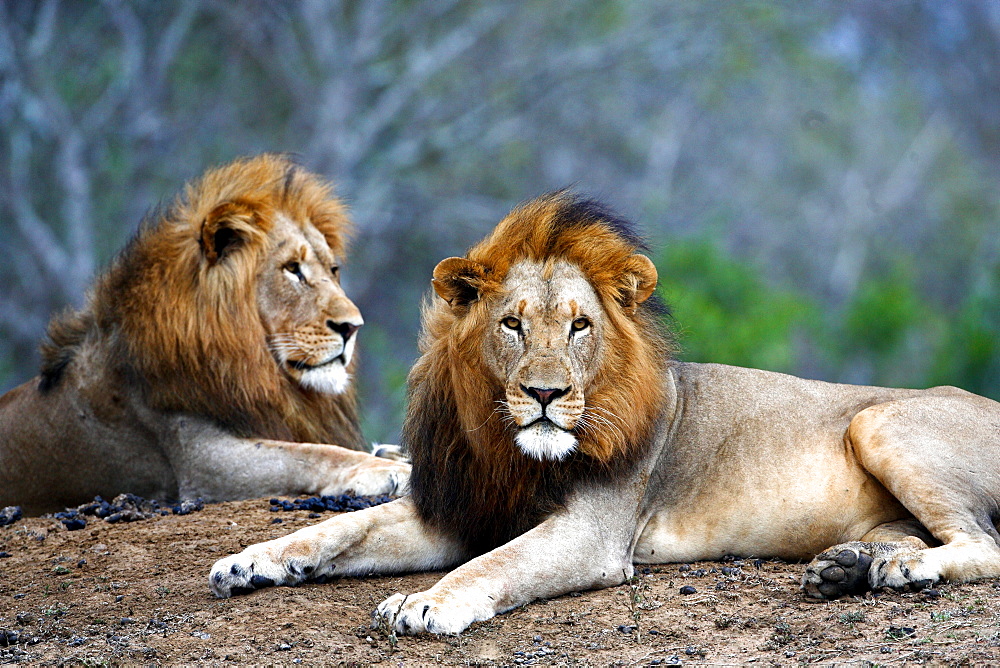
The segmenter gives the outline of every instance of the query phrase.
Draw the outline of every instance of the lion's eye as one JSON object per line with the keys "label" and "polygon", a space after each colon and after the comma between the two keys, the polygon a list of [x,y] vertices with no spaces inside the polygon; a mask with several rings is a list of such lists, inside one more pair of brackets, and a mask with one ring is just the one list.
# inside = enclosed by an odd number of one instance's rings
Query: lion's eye
{"label": "lion's eye", "polygon": [[571,327],[574,332],[580,332],[587,329],[591,326],[589,319],[583,317],[573,320]]}
{"label": "lion's eye", "polygon": [[285,271],[291,274],[301,282],[305,282],[305,277],[301,270],[301,267],[299,263],[294,261],[288,263],[283,267],[284,271]]}
{"label": "lion's eye", "polygon": [[519,331],[521,327],[521,321],[517,318],[512,316],[508,316],[501,320],[501,324],[506,328],[515,331]]}
{"label": "lion's eye", "polygon": [[331,274],[334,278],[338,277],[339,273],[339,266],[335,265],[333,265],[330,270]]}

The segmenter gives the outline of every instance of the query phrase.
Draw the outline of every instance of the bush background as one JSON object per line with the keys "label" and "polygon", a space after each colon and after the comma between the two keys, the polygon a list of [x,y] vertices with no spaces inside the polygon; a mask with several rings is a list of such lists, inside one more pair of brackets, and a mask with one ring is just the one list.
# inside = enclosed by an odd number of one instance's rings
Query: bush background
{"label": "bush background", "polygon": [[0,389],[7,390],[35,374],[38,344],[52,311],[79,303],[93,275],[122,247],[144,214],[208,167],[259,151],[294,152],[304,165],[333,179],[359,226],[344,281],[365,315],[360,379],[366,434],[372,440],[396,441],[405,400],[405,374],[416,356],[418,305],[437,260],[464,252],[516,203],[567,184],[605,200],[641,226],[651,242],[664,296],[672,304],[685,358],[757,366],[836,381],[917,386],[949,382],[1000,399],[1000,2],[961,0],[706,2],[368,0],[364,2],[229,0],[75,2],[0,0]]}

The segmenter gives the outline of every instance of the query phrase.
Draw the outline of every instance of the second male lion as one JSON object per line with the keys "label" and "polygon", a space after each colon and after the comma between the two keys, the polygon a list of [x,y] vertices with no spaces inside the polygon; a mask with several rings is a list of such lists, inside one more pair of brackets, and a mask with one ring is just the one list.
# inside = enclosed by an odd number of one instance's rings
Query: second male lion
{"label": "second male lion", "polygon": [[262,155],[210,171],[191,185],[167,212],[148,221],[90,291],[85,307],[52,319],[40,376],[0,397],[0,506],[18,504],[28,513],[39,513],[126,491],[158,499],[203,497],[213,501],[276,494],[394,493],[406,484],[410,466],[367,455],[359,427],[351,376],[361,313],[340,287],[339,262],[343,259],[350,220],[327,184],[279,155]]}
{"label": "second male lion", "polygon": [[828,598],[873,587],[925,586],[940,579],[965,580],[1000,575],[1000,404],[955,388],[912,390],[830,384],[760,370],[675,362],[654,292],[658,274],[628,225],[595,203],[559,193],[520,206],[464,258],[444,259],[434,271],[435,302],[425,310],[422,355],[410,374],[410,404],[403,435],[413,459],[412,495],[380,507],[344,515],[219,560],[211,571],[210,586],[219,597],[269,584],[292,584],[314,576],[390,573],[459,566],[425,592],[391,596],[375,612],[400,633],[458,633],[470,624],[539,598],[620,584],[633,573],[633,564],[715,559],[728,555],[813,559],[802,582],[807,595]]}

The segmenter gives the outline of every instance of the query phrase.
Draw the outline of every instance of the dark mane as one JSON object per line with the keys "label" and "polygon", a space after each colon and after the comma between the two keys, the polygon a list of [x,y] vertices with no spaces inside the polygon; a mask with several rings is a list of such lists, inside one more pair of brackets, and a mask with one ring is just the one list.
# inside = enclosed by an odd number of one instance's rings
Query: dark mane
{"label": "dark mane", "polygon": [[[467,258],[482,265],[487,279],[482,287],[483,301],[498,293],[509,269],[522,259],[541,261],[562,257],[578,265],[588,277],[606,307],[617,330],[610,345],[618,351],[621,373],[633,375],[632,381],[620,387],[594,387],[590,400],[628,408],[617,412],[628,416],[619,433],[602,435],[607,442],[585,442],[563,462],[541,461],[526,456],[514,445],[514,430],[500,419],[493,407],[505,396],[502,383],[492,376],[482,358],[481,343],[486,328],[486,308],[478,303],[458,316],[443,299],[435,299],[424,308],[420,358],[409,376],[409,407],[403,430],[403,444],[412,456],[411,494],[424,520],[463,541],[474,554],[487,551],[529,530],[564,504],[569,493],[583,480],[621,476],[633,469],[647,445],[654,421],[659,413],[659,375],[673,353],[672,336],[663,320],[665,309],[659,299],[649,298],[626,316],[618,299],[628,286],[623,283],[625,271],[633,254],[647,249],[632,225],[599,202],[560,191],[523,204],[506,217],[488,237],[468,252]],[[627,388],[638,385],[649,388],[646,403],[633,401]]]}

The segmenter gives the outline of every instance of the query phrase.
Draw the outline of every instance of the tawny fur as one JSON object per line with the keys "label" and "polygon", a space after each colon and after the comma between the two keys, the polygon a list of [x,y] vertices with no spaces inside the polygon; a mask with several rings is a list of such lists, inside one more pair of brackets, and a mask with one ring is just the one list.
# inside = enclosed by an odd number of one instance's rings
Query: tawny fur
{"label": "tawny fur", "polygon": [[[635,564],[717,559],[726,555],[812,559],[802,579],[805,594],[826,599],[883,587],[918,589],[939,581],[1000,577],[1000,403],[955,388],[899,389],[824,383],[761,370],[674,361],[653,293],[657,272],[629,228],[600,206],[559,192],[518,208],[464,258],[445,258],[434,270],[436,301],[425,309],[421,357],[410,375],[411,396],[403,435],[414,460],[412,497],[323,522],[217,561],[208,580],[213,592],[222,597],[269,584],[297,584],[309,576],[382,574],[455,567],[426,591],[392,595],[376,607],[374,625],[401,633],[461,633],[468,625],[541,598],[620,584],[632,575]],[[588,406],[609,410],[607,421],[587,417]]]}
{"label": "tawny fur", "polygon": [[281,493],[391,493],[406,483],[408,465],[369,457],[359,428],[355,391],[348,381],[358,358],[351,355],[361,315],[339,285],[339,269],[352,223],[328,183],[277,154],[239,160],[209,172],[188,186],[167,211],[151,216],[88,293],[84,307],[53,318],[43,345],[41,376],[0,397],[0,505],[23,504],[26,512],[38,512],[126,491],[165,498],[200,496],[213,500]]}
{"label": "tawny fur", "polygon": [[[310,222],[322,233],[334,254],[343,258],[351,225],[341,201],[333,197],[330,186],[280,155],[266,155],[217,168],[189,186],[164,215],[147,220],[110,268],[96,280],[83,309],[54,318],[49,327],[49,340],[42,345],[42,378],[46,388],[56,383],[61,369],[72,359],[76,346],[87,336],[104,337],[114,350],[107,360],[143,380],[150,406],[163,411],[180,411],[209,416],[241,434],[284,440],[335,443],[363,450],[353,387],[340,396],[301,392],[275,364],[266,346],[256,298],[256,284],[274,214],[280,210],[292,220]],[[239,221],[239,228],[246,233],[244,245],[220,270],[205,261],[202,227],[206,220],[223,216]]]}
{"label": "tawny fur", "polygon": [[[601,205],[562,191],[532,201],[512,211],[486,239],[470,250],[467,259],[483,268],[471,280],[479,297],[465,308],[437,299],[424,308],[421,354],[407,381],[412,389],[403,439],[415,465],[410,487],[416,504],[426,521],[462,536],[476,553],[489,550],[524,532],[561,505],[569,491],[583,478],[622,475],[649,442],[649,432],[663,402],[660,379],[673,350],[672,336],[664,325],[665,308],[655,297],[635,305],[630,300],[635,291],[633,255],[645,246],[623,221]],[[520,260],[553,262],[563,259],[581,268],[599,294],[611,325],[610,349],[592,387],[585,388],[588,406],[620,417],[616,429],[578,430],[579,450],[566,462],[539,461],[525,456],[514,444],[514,428],[496,407],[504,398],[504,386],[486,368],[482,344],[489,321],[489,301],[497,296],[511,267]]]}

